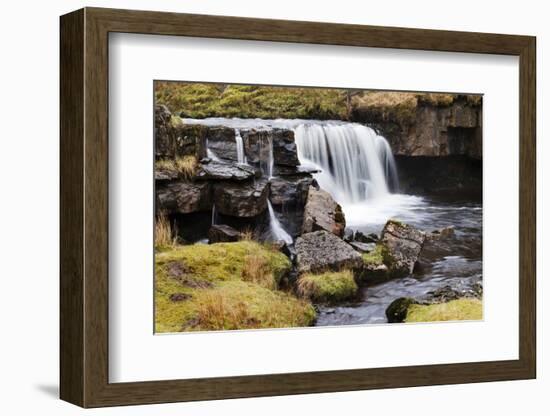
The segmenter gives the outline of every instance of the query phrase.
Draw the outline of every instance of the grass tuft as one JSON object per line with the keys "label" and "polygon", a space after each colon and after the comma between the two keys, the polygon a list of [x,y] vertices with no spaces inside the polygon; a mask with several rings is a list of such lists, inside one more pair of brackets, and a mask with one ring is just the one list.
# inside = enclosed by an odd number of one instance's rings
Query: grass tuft
{"label": "grass tuft", "polygon": [[328,272],[320,274],[304,274],[298,279],[297,286],[297,292],[299,296],[310,299],[314,302],[319,303],[332,303],[351,299],[356,296],[358,288],[352,272],[348,270],[337,272]]}
{"label": "grass tuft", "polygon": [[196,157],[192,155],[186,155],[186,156],[175,158],[177,159],[162,159],[155,161],[155,170],[161,171],[165,170],[175,172],[179,175],[178,176],[184,179],[191,180],[195,175],[197,171],[198,166],[198,162]]}
{"label": "grass tuft", "polygon": [[409,307],[405,322],[423,322],[448,321],[481,320],[483,313],[482,303],[480,299],[466,298],[462,298],[444,303],[429,305],[422,305],[414,304]]}
{"label": "grass tuft", "polygon": [[155,227],[154,231],[155,239],[155,249],[165,249],[170,248],[176,245],[177,241],[177,237],[175,237],[169,220],[165,213],[161,212],[157,217],[155,221]]}

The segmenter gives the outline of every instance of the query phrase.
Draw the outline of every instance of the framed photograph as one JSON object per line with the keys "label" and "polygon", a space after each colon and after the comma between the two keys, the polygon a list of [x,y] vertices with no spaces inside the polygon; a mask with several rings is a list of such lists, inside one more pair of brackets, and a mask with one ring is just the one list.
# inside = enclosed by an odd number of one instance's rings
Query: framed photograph
{"label": "framed photograph", "polygon": [[91,8],[84,8],[61,17],[61,399],[85,407],[95,407],[536,378],[535,199],[535,37]]}

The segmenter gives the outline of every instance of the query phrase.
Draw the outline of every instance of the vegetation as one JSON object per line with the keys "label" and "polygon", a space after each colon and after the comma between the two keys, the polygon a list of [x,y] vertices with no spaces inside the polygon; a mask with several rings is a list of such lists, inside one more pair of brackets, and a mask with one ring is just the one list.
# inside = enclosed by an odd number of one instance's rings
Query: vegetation
{"label": "vegetation", "polygon": [[366,265],[375,266],[379,266],[384,264],[385,256],[385,247],[381,244],[376,244],[375,249],[367,253],[362,253],[362,257],[363,261]]}
{"label": "vegetation", "polygon": [[195,176],[198,166],[198,162],[196,156],[192,155],[187,155],[182,157],[178,157],[174,159],[160,159],[155,161],[155,170],[162,171],[169,171],[174,172],[180,177],[184,179],[190,180]]}
{"label": "vegetation", "polygon": [[172,227],[168,218],[165,214],[161,212],[157,217],[155,221],[155,227],[154,231],[155,241],[155,249],[160,250],[172,247],[176,245],[177,240],[172,231]]}
{"label": "vegetation", "polygon": [[424,305],[414,304],[410,305],[405,322],[422,322],[445,321],[482,320],[482,304],[481,300],[472,298],[463,298],[444,303],[429,305]]}
{"label": "vegetation", "polygon": [[277,289],[279,281],[290,271],[291,264],[287,257],[269,246],[250,241],[206,245],[200,244],[185,246],[176,246],[156,253],[155,306],[155,324],[157,332],[173,332],[193,330],[212,330],[307,326],[312,324],[315,318],[315,312],[311,304],[290,294]]}
{"label": "vegetation", "polygon": [[328,272],[320,274],[304,274],[298,279],[297,286],[297,291],[300,296],[310,299],[314,302],[319,303],[332,303],[351,299],[357,295],[358,287],[354,279],[352,271],[345,270],[338,272]]}

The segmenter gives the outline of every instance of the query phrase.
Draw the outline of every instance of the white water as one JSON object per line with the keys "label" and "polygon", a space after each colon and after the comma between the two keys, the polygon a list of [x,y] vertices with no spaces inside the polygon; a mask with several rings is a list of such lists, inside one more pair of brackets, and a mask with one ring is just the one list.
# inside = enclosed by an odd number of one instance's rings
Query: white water
{"label": "white water", "polygon": [[292,244],[293,240],[291,236],[286,232],[275,215],[271,202],[268,199],[268,208],[270,219],[270,230],[272,234],[275,241],[283,241],[287,244]]}
{"label": "white water", "polygon": [[247,161],[246,156],[244,150],[244,145],[242,137],[239,129],[235,129],[235,137],[237,152],[237,162],[240,164],[247,164]]}
{"label": "white water", "polygon": [[206,147],[207,157],[212,160],[217,162],[221,161],[220,160],[214,152],[209,148],[208,143],[208,139],[206,139]]}
{"label": "white water", "polygon": [[[342,206],[348,226],[384,223],[390,217],[405,219],[418,207],[422,207],[425,203],[422,197],[393,193],[398,191],[398,178],[395,163],[389,143],[372,129],[361,124],[338,121],[329,121],[290,119],[243,119],[210,118],[201,120],[191,119],[183,119],[183,123],[216,126],[221,125],[236,129],[253,128],[262,131],[268,131],[274,128],[294,129],[299,160],[302,166],[311,167],[321,171],[313,175],[321,187],[328,192]],[[273,148],[270,134],[266,134],[261,143],[262,148],[260,153],[267,156],[260,161],[260,167],[264,176],[273,178]]]}

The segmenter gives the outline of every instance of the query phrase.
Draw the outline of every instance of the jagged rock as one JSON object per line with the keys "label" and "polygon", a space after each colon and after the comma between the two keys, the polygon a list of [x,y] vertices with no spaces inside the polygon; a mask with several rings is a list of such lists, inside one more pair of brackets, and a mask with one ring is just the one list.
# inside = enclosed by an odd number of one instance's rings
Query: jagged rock
{"label": "jagged rock", "polygon": [[340,237],[343,237],[345,226],[345,217],[340,205],[335,201],[329,193],[321,189],[317,189],[313,186],[309,187],[307,202],[304,211],[304,216],[302,228],[302,233],[306,233],[321,230],[326,230]]}
{"label": "jagged rock", "polygon": [[258,181],[243,183],[227,182],[217,183],[214,188],[213,196],[216,209],[219,213],[232,216],[249,218],[254,217],[264,212],[267,208],[267,202],[269,191],[268,181],[264,180],[256,180]]}
{"label": "jagged rock", "polygon": [[174,213],[179,213],[183,214],[207,210],[211,209],[212,204],[210,186],[209,182],[198,182],[176,181],[158,186],[157,191],[157,209],[169,214]]}
{"label": "jagged rock", "polygon": [[384,227],[380,241],[384,248],[384,262],[388,267],[391,277],[401,277],[412,274],[415,264],[418,259],[426,238],[426,234],[412,226],[393,220],[389,220]]}
{"label": "jagged rock", "polygon": [[297,148],[295,142],[294,131],[290,130],[276,129],[272,133],[274,163],[278,165],[291,166],[291,167],[300,165],[297,154]]}
{"label": "jagged rock", "polygon": [[415,299],[406,297],[402,297],[394,300],[386,309],[386,316],[389,323],[400,323],[405,321],[410,305],[418,303]]}
{"label": "jagged rock", "polygon": [[160,181],[168,181],[177,179],[179,176],[179,174],[176,169],[160,168],[155,167],[154,174],[154,176],[155,180]]}
{"label": "jagged rock", "polygon": [[313,178],[309,175],[304,176],[288,177],[276,177],[271,179],[270,184],[270,199],[273,205],[296,206],[303,207],[307,200],[309,188],[313,181]]}
{"label": "jagged rock", "polygon": [[320,272],[328,270],[333,270],[338,271],[344,269],[360,270],[362,266],[361,256],[348,244],[333,234],[324,230],[305,234],[297,238],[295,245],[297,256],[297,267],[299,273],[316,272]]}
{"label": "jagged rock", "polygon": [[233,164],[224,162],[212,161],[206,164],[201,164],[199,169],[196,175],[198,179],[213,180],[229,180],[242,181],[247,180],[255,176],[256,172],[254,168],[249,166]]}
{"label": "jagged rock", "polygon": [[208,232],[209,243],[228,242],[234,242],[240,240],[240,232],[233,228],[227,225],[212,225]]}

